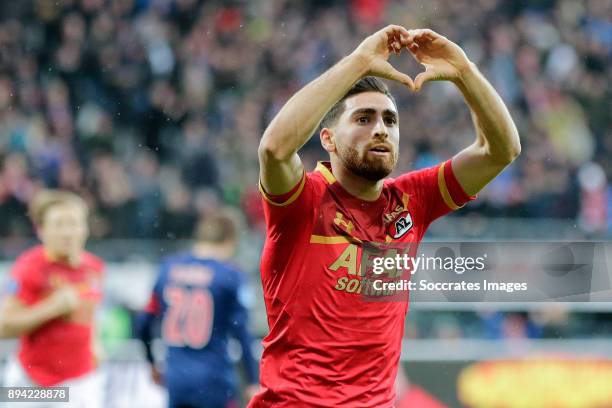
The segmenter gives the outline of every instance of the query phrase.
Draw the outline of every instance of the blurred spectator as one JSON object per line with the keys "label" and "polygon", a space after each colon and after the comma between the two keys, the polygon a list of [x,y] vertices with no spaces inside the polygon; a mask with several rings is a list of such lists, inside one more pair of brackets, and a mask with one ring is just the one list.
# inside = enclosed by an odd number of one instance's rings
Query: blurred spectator
{"label": "blurred spectator", "polygon": [[580,183],[581,204],[579,219],[582,228],[586,231],[591,232],[600,232],[607,227],[607,205],[608,199],[607,182],[605,174],[600,165],[590,162],[583,165],[578,172],[578,179]]}
{"label": "blurred spectator", "polygon": [[[575,220],[586,233],[604,234],[611,207],[612,143],[611,99],[612,9],[610,2],[561,0],[508,2],[501,0],[407,2],[402,0],[272,1],[267,2],[180,0],[156,1],[66,0],[62,2],[26,0],[1,4],[0,11],[0,235],[16,237],[31,236],[31,227],[22,221],[27,202],[35,189],[41,186],[69,188],[88,198],[93,211],[95,237],[182,237],[191,235],[193,217],[216,207],[215,200],[227,200],[247,207],[253,225],[259,224],[253,189],[257,182],[257,144],[267,122],[292,93],[351,50],[361,38],[387,22],[433,28],[460,44],[500,91],[519,127],[525,154],[458,216],[469,214],[470,208],[488,216],[523,217],[552,217]],[[432,164],[449,156],[474,138],[469,113],[458,92],[450,84],[430,84],[417,96],[395,87],[402,124],[401,171]],[[412,74],[421,69],[409,57],[391,58],[396,68]],[[303,148],[307,164],[325,156],[314,139]],[[597,166],[604,172],[595,189],[579,175]]]}
{"label": "blurred spectator", "polygon": [[197,218],[193,209],[190,204],[191,198],[189,189],[183,183],[175,183],[166,195],[166,201],[159,217],[159,226],[160,238],[170,239],[179,238],[185,239],[190,238],[193,234]]}

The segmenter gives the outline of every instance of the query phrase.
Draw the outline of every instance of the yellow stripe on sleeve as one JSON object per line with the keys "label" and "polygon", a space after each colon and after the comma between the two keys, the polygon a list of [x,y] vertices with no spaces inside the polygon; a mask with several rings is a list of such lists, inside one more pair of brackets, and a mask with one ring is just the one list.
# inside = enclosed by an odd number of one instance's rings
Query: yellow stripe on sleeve
{"label": "yellow stripe on sleeve", "polygon": [[445,163],[442,163],[439,168],[438,173],[438,185],[443,199],[446,204],[450,209],[455,210],[459,209],[461,206],[456,205],[451,196],[446,183],[444,173]]}
{"label": "yellow stripe on sleeve", "polygon": [[264,189],[261,183],[261,180],[259,180],[259,189],[262,195],[267,202],[275,206],[279,206],[281,207],[289,205],[295,201],[300,195],[304,187],[306,179],[306,175],[304,170],[301,180],[300,184],[296,191],[285,201],[281,203],[275,202],[271,197]]}

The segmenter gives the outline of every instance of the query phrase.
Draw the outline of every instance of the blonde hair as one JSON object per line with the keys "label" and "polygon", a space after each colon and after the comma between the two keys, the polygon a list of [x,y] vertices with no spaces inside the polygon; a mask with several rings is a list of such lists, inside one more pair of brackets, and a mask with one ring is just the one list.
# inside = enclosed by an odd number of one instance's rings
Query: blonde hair
{"label": "blonde hair", "polygon": [[200,242],[206,242],[214,244],[220,244],[237,240],[239,232],[239,223],[240,225],[239,214],[226,208],[218,211],[216,213],[205,216],[197,223],[195,234],[195,239]]}
{"label": "blonde hair", "polygon": [[34,225],[39,226],[43,224],[45,216],[49,209],[58,205],[70,204],[78,206],[82,208],[86,216],[88,215],[88,207],[85,201],[79,196],[73,192],[61,190],[42,190],[36,194],[29,204],[29,215]]}

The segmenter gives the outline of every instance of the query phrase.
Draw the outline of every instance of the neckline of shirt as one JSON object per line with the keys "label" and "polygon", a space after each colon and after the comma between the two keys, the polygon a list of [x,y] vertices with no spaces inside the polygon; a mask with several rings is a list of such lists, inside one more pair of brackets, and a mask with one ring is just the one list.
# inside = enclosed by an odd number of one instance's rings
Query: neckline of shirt
{"label": "neckline of shirt", "polygon": [[331,188],[343,195],[345,198],[355,202],[364,208],[381,205],[387,202],[386,193],[386,189],[387,183],[385,179],[383,182],[383,189],[377,199],[373,201],[365,200],[354,195],[347,191],[335,177],[332,172],[331,167],[331,163],[328,161],[318,161],[315,170],[321,174]]}

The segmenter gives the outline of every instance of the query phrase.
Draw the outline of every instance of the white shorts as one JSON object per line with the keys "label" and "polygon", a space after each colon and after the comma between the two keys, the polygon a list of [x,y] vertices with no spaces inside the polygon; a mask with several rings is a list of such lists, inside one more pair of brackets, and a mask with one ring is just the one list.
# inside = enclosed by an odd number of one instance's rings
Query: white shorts
{"label": "white shorts", "polygon": [[[55,408],[59,407],[82,408],[103,408],[105,386],[102,375],[97,370],[82,376],[65,381],[55,386],[69,387],[69,402],[23,402],[7,404],[0,403],[0,407],[31,408]],[[24,387],[35,387],[37,386],[29,377],[21,365],[17,358],[13,357],[8,359],[5,370],[4,381],[3,386]]]}

